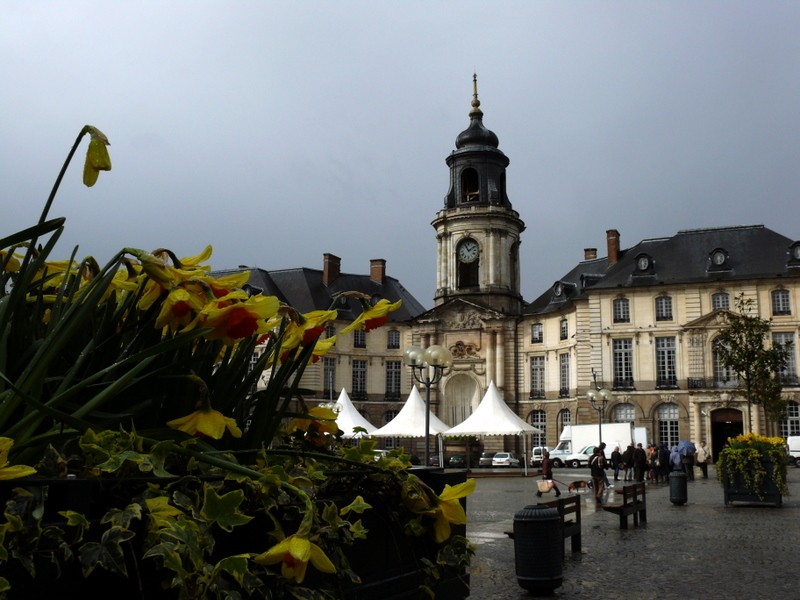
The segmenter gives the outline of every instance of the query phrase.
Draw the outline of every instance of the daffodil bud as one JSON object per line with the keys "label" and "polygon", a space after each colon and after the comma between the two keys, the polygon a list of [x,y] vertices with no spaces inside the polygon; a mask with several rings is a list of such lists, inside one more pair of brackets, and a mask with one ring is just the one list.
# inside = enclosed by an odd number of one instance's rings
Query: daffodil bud
{"label": "daffodil bud", "polygon": [[90,140],[87,152],[83,176],[83,181],[86,186],[90,187],[94,185],[98,179],[99,171],[110,171],[112,167],[107,147],[110,143],[107,137],[101,131],[94,127],[88,125],[84,127],[84,132],[90,134]]}

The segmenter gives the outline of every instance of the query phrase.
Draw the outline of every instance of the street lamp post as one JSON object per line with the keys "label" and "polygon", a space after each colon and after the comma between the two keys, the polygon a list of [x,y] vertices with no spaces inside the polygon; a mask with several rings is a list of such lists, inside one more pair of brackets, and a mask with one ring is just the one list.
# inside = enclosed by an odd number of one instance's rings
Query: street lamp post
{"label": "street lamp post", "polygon": [[416,346],[408,347],[404,352],[403,362],[407,366],[411,367],[414,380],[424,385],[426,390],[425,401],[425,443],[424,466],[429,466],[430,397],[431,386],[439,382],[442,378],[444,371],[452,365],[452,354],[448,349],[442,346],[434,345],[426,349]]}
{"label": "street lamp post", "polygon": [[587,398],[589,399],[592,408],[598,411],[599,419],[599,436],[598,445],[602,444],[602,431],[603,413],[608,403],[612,396],[611,392],[607,389],[600,387],[597,382],[597,375],[593,368],[592,375],[594,383],[594,389],[589,389],[587,392]]}

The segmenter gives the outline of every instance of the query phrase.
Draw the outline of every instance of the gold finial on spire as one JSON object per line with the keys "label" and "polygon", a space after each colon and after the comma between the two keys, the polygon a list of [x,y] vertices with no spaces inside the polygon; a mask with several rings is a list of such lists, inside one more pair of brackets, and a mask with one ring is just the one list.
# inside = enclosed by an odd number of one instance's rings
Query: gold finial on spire
{"label": "gold finial on spire", "polygon": [[473,99],[471,103],[472,109],[469,113],[470,117],[475,116],[479,116],[483,114],[479,107],[480,107],[480,102],[478,98],[477,78],[477,74],[473,72]]}

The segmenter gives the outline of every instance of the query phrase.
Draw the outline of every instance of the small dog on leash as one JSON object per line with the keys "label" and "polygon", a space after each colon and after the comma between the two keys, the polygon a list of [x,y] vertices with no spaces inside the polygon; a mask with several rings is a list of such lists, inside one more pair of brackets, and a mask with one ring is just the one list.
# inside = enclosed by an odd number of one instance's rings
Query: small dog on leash
{"label": "small dog on leash", "polygon": [[572,482],[568,485],[568,492],[575,492],[581,489],[591,489],[592,485],[590,481],[579,480]]}

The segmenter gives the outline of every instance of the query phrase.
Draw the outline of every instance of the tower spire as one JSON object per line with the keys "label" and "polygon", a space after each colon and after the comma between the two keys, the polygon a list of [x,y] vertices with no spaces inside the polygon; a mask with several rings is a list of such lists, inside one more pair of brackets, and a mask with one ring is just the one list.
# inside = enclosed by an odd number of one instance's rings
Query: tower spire
{"label": "tower spire", "polygon": [[472,108],[469,114],[470,117],[481,116],[483,114],[479,107],[480,107],[480,102],[478,98],[477,75],[476,73],[473,73],[473,99],[471,103]]}

